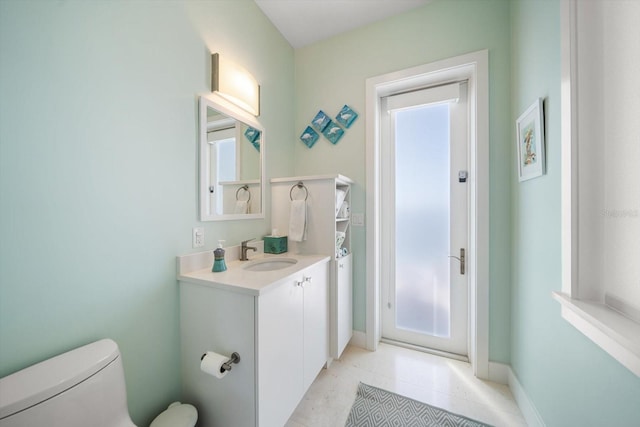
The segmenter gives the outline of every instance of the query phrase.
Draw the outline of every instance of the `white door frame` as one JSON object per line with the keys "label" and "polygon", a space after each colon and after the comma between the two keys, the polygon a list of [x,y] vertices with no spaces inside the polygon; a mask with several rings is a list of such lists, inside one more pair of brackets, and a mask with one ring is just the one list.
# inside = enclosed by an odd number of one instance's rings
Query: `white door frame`
{"label": "white door frame", "polygon": [[469,279],[469,357],[475,376],[488,380],[489,372],[489,170],[489,97],[488,51],[484,50],[366,79],[366,88],[366,259],[367,298],[366,309],[366,348],[375,351],[381,338],[380,315],[380,239],[381,235],[380,218],[380,101],[382,97],[420,87],[466,79],[468,83],[469,121],[469,247],[467,256]]}

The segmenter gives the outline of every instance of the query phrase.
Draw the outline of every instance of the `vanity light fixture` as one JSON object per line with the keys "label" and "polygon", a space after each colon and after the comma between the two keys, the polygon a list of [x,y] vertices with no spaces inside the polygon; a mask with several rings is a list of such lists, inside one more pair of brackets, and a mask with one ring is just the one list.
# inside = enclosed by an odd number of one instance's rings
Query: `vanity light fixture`
{"label": "vanity light fixture", "polygon": [[255,116],[259,116],[260,112],[260,88],[257,82],[249,72],[240,66],[227,60],[218,53],[212,54],[212,92],[216,92],[219,95]]}

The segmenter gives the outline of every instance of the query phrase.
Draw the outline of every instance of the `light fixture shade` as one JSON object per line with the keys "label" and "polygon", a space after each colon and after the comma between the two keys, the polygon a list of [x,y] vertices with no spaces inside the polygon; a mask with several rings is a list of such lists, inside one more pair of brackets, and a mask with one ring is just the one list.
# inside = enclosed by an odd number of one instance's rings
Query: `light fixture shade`
{"label": "light fixture shade", "polygon": [[257,82],[251,74],[243,68],[227,60],[216,52],[212,56],[212,91],[217,93],[237,106],[247,111],[255,116],[259,116],[260,112],[260,88]]}

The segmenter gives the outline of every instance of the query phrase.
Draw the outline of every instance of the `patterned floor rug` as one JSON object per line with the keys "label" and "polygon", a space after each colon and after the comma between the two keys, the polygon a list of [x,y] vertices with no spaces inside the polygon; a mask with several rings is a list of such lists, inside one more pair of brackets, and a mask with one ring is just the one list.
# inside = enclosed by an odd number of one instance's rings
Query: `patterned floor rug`
{"label": "patterned floor rug", "polygon": [[357,391],[356,398],[347,420],[345,427],[441,427],[491,427],[486,424],[444,410],[427,404],[392,393],[375,387],[360,383]]}

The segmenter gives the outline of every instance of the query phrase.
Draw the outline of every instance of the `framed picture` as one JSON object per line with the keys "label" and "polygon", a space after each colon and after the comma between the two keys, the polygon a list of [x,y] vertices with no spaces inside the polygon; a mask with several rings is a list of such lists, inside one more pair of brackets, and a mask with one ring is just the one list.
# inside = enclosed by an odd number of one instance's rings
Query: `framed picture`
{"label": "framed picture", "polygon": [[354,111],[347,105],[344,105],[336,117],[336,121],[345,128],[348,129],[356,118],[358,117],[358,114]]}
{"label": "framed picture", "polygon": [[344,130],[341,127],[329,120],[328,124],[322,132],[325,137],[333,144],[337,144],[344,134]]}
{"label": "framed picture", "polygon": [[249,126],[245,131],[244,134],[247,139],[251,142],[254,143],[260,136],[260,131],[254,128]]}
{"label": "framed picture", "polygon": [[516,125],[518,166],[519,182],[543,175],[545,172],[545,163],[543,113],[543,106],[542,99],[538,98],[517,120]]}
{"label": "framed picture", "polygon": [[260,152],[260,135],[262,133],[258,130],[252,127],[248,127],[244,133],[245,136],[256,150]]}
{"label": "framed picture", "polygon": [[300,136],[300,140],[309,148],[310,148],[315,144],[319,137],[318,133],[312,128],[312,127],[308,126],[306,128]]}
{"label": "framed picture", "polygon": [[321,109],[317,114],[312,121],[312,125],[314,129],[318,132],[323,132],[331,120]]}

